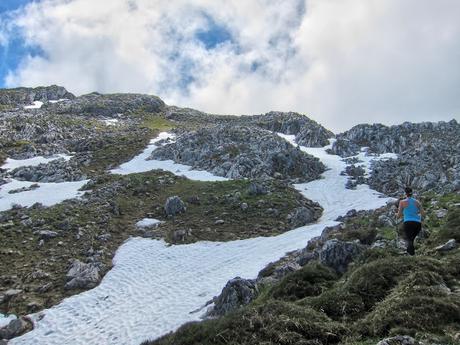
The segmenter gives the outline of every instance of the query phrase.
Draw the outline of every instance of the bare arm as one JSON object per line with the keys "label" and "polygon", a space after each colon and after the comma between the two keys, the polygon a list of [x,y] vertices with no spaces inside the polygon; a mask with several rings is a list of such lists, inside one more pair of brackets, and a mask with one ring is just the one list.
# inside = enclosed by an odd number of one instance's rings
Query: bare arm
{"label": "bare arm", "polygon": [[399,203],[397,215],[397,218],[401,218],[403,213],[402,213],[404,208],[403,205],[404,202],[401,200]]}
{"label": "bare arm", "polygon": [[423,208],[421,203],[417,200],[416,204],[419,210],[420,215],[424,217],[425,216],[425,212]]}

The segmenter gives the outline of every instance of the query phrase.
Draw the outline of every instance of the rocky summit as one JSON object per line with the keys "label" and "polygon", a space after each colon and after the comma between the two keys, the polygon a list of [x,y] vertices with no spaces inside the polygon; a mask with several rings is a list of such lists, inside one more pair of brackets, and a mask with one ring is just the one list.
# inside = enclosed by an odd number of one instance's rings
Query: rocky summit
{"label": "rocky summit", "polygon": [[[460,126],[457,121],[430,123],[404,123],[393,126],[362,124],[336,135],[306,115],[290,112],[273,112],[248,116],[219,115],[168,105],[155,95],[91,93],[77,97],[60,86],[0,90],[0,298],[0,344],[95,344],[100,343],[191,344],[299,344],[310,345],[333,344],[356,345],[387,344],[455,345],[460,343]],[[415,243],[416,256],[407,255],[404,234],[395,216],[397,200],[407,185],[412,186],[425,211],[423,227]]]}

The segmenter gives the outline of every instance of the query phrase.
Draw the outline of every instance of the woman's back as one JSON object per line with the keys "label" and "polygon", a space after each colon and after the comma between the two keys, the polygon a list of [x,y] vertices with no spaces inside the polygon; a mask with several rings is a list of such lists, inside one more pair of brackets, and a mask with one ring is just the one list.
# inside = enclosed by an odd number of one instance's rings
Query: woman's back
{"label": "woman's back", "polygon": [[407,197],[403,202],[404,203],[403,207],[403,210],[404,222],[409,221],[421,222],[420,208],[419,208],[418,204],[419,204],[417,200],[411,197]]}

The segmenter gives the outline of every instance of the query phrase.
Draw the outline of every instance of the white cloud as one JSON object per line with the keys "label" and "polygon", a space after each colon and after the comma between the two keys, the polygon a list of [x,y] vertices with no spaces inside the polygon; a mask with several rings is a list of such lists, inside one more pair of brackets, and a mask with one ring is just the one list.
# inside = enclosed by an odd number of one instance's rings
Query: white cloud
{"label": "white cloud", "polygon": [[[202,0],[189,1],[183,0],[118,0],[104,1],[82,0],[44,0],[30,5],[15,18],[15,23],[21,30],[29,43],[40,46],[46,56],[26,57],[18,69],[9,74],[6,82],[9,86],[59,84],[78,94],[94,91],[105,92],[141,92],[157,94],[170,103],[216,113],[247,114],[278,110],[304,112],[332,130],[343,130],[362,122],[399,123],[405,121],[446,120],[460,117],[460,21],[460,3],[455,0],[307,0],[304,12],[303,1],[261,0],[246,1]],[[196,33],[208,25],[207,16],[230,32],[232,39],[209,50],[196,37]]]}

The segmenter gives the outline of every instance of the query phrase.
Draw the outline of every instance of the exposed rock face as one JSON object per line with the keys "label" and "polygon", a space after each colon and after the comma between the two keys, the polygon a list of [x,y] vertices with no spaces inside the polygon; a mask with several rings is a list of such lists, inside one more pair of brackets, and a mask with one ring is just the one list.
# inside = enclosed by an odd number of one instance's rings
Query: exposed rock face
{"label": "exposed rock face", "polygon": [[257,283],[253,280],[244,279],[237,277],[227,282],[221,293],[214,301],[214,306],[207,316],[222,316],[236,309],[249,303],[257,296],[258,292]]}
{"label": "exposed rock face", "polygon": [[347,268],[349,263],[351,262],[365,250],[365,246],[355,242],[346,242],[340,241],[336,239],[332,239],[327,241],[319,251],[319,261],[323,264],[332,268],[340,273],[344,273]]}
{"label": "exposed rock face", "polygon": [[79,181],[86,179],[86,177],[79,168],[79,164],[75,160],[67,161],[65,159],[61,158],[45,164],[41,164],[37,166],[27,166],[15,169],[9,175],[18,180],[34,182],[41,182],[46,183],[50,182]]}
{"label": "exposed rock face", "polygon": [[54,85],[53,86],[32,88],[27,88],[23,87],[11,89],[6,89],[0,90],[0,104],[2,105],[21,106],[30,104],[36,101],[40,101],[45,102],[50,100],[69,99],[73,99],[76,97],[68,91],[63,87]]}
{"label": "exposed rock face", "polygon": [[23,317],[21,318],[15,319],[9,322],[7,326],[0,328],[0,340],[3,339],[11,339],[15,337],[17,337],[33,329],[33,325],[31,321],[28,319]]}
{"label": "exposed rock face", "polygon": [[290,135],[296,135],[296,142],[300,145],[310,147],[322,147],[329,144],[329,139],[334,137],[333,133],[306,116],[297,113],[289,112],[270,112],[264,115],[251,116],[250,118],[244,117],[242,118],[248,122],[251,122],[260,127],[274,132],[278,132]]}
{"label": "exposed rock face", "polygon": [[460,125],[453,119],[451,122],[423,123],[415,124],[409,123],[388,127],[380,124],[368,125],[359,125],[344,133],[337,136],[337,140],[333,145],[331,152],[345,157],[357,154],[361,147],[370,147],[368,152],[379,154],[389,152],[396,153],[400,156],[396,159],[376,161],[372,164],[371,176],[368,180],[370,187],[391,196],[395,196],[402,191],[405,186],[410,185],[418,191],[450,192],[460,189],[460,143],[458,139],[460,135]]}
{"label": "exposed rock face", "polygon": [[86,289],[95,287],[99,282],[101,278],[100,271],[100,265],[93,263],[85,264],[78,260],[74,260],[66,276],[68,281],[65,285],[65,289]]}
{"label": "exposed rock face", "polygon": [[303,226],[314,221],[319,218],[321,214],[321,210],[315,210],[314,208],[300,207],[298,208],[297,208],[290,214],[288,216],[289,223],[295,228]]}
{"label": "exposed rock face", "polygon": [[165,212],[167,216],[174,216],[178,214],[182,213],[186,211],[186,207],[184,202],[177,196],[172,196],[167,199],[164,208]]}
{"label": "exposed rock face", "polygon": [[153,152],[151,159],[169,159],[192,166],[197,169],[207,170],[216,175],[231,178],[268,178],[279,177],[285,179],[295,179],[299,182],[314,180],[324,171],[324,165],[317,159],[297,149],[276,135],[268,131],[252,127],[240,126],[217,126],[210,128],[206,128],[179,136],[176,142],[162,146]]}
{"label": "exposed rock face", "polygon": [[138,94],[110,94],[104,95],[97,93],[86,94],[75,99],[71,102],[61,102],[53,104],[48,104],[44,106],[49,110],[58,113],[65,113],[85,115],[85,114],[100,117],[113,117],[114,115],[134,112],[139,111],[157,113],[164,109],[165,105],[161,99],[155,96]]}
{"label": "exposed rock face", "polygon": [[334,137],[333,133],[314,121],[304,115],[292,112],[270,112],[262,115],[242,116],[238,117],[207,114],[193,109],[181,108],[171,106],[166,108],[166,114],[167,118],[178,122],[191,122],[195,123],[200,127],[231,124],[241,126],[248,126],[257,127],[271,131],[296,136],[296,142],[301,145],[312,147],[321,147],[329,144],[329,139]]}

